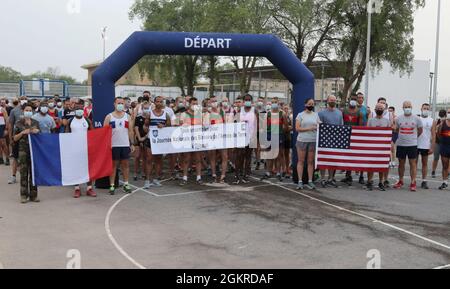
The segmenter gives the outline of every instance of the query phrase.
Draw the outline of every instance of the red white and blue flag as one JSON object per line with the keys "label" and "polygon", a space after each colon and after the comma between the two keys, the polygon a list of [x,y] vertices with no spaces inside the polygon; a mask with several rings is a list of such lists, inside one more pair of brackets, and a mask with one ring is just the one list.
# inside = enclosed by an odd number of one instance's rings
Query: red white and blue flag
{"label": "red white and blue flag", "polygon": [[316,168],[323,170],[327,169],[336,170],[360,171],[369,172],[383,172],[389,170],[389,166],[391,154],[392,128],[370,127],[356,127],[321,124],[318,132],[316,162]]}
{"label": "red white and blue flag", "polygon": [[111,128],[102,128],[80,133],[54,134],[41,134],[29,136],[33,176],[33,184],[37,186],[71,186],[81,184],[104,177],[111,175],[113,166],[112,159],[112,148],[111,144],[112,134]]}

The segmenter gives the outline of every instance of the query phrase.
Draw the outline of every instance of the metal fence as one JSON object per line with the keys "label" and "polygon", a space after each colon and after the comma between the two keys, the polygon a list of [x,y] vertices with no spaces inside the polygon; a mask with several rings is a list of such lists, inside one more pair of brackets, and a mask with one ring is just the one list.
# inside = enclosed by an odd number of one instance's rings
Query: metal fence
{"label": "metal fence", "polygon": [[68,84],[64,81],[50,80],[23,80],[18,82],[0,82],[0,97],[14,98],[23,95],[34,98],[40,98],[53,97],[56,93],[62,97],[92,97],[92,91],[91,86],[73,84]]}
{"label": "metal fence", "polygon": [[3,82],[1,83],[0,84],[0,97],[5,97],[10,98],[17,97],[19,94],[20,86],[18,82]]}

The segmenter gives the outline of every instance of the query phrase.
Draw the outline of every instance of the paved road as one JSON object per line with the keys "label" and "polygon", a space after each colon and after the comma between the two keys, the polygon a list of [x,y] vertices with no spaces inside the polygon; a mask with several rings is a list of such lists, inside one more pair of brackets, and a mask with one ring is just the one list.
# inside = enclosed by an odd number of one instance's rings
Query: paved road
{"label": "paved road", "polygon": [[[359,186],[299,192],[290,184],[256,182],[241,186],[191,186],[180,188],[173,182],[165,182],[164,188],[153,188],[149,191],[141,190],[142,182],[135,183],[135,192],[131,195],[108,196],[105,191],[98,191],[99,197],[95,199],[84,197],[78,200],[71,198],[72,190],[68,188],[43,188],[39,191],[42,203],[21,205],[18,201],[18,185],[6,186],[8,168],[0,166],[0,268],[65,268],[73,259],[67,256],[68,250],[75,249],[80,253],[81,268],[365,268],[370,260],[366,255],[374,248],[381,254],[381,268],[433,268],[450,264],[450,191],[429,190],[412,193],[406,190],[381,192],[366,192]],[[439,186],[437,182],[431,184],[435,189]]]}

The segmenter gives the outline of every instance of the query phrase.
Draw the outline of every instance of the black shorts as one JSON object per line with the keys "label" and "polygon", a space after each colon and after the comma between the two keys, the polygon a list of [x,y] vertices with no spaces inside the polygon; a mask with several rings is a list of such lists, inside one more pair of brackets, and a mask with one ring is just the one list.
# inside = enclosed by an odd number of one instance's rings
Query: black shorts
{"label": "black shorts", "polygon": [[14,159],[18,160],[19,156],[19,144],[18,142],[14,142],[12,145],[12,155]]}
{"label": "black shorts", "polygon": [[402,160],[407,158],[411,160],[417,159],[418,155],[418,150],[417,146],[407,147],[402,146],[398,146],[397,148],[397,152],[396,154],[397,158]]}
{"label": "black shorts", "polygon": [[0,125],[0,139],[3,139],[7,137],[4,135],[5,134],[6,126],[6,125]]}
{"label": "black shorts", "polygon": [[129,160],[131,151],[130,147],[113,147],[112,150],[112,156],[114,161]]}
{"label": "black shorts", "polygon": [[441,144],[440,147],[440,154],[441,156],[446,158],[450,158],[450,146],[448,145]]}
{"label": "black shorts", "polygon": [[418,149],[418,154],[419,154],[423,157],[425,157],[429,155],[429,149]]}

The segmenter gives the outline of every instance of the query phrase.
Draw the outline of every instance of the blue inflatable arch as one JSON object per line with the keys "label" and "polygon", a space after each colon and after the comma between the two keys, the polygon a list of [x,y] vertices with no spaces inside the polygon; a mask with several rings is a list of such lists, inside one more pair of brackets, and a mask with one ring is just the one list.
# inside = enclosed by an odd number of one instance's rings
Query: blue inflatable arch
{"label": "blue inflatable arch", "polygon": [[96,128],[102,126],[104,118],[114,109],[113,104],[115,96],[115,83],[145,55],[206,55],[229,56],[251,56],[266,57],[293,85],[293,103],[294,117],[304,109],[304,101],[309,98],[314,98],[314,76],[289,48],[276,36],[264,34],[240,34],[206,33],[164,32],[135,32],[109,57],[97,68],[93,75],[92,80],[94,119]]}

